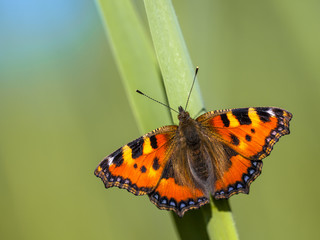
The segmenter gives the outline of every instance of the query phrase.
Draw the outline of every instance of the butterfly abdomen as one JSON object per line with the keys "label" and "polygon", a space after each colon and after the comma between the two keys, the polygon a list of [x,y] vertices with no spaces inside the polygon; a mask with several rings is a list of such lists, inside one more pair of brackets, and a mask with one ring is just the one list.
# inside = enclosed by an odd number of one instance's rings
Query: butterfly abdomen
{"label": "butterfly abdomen", "polygon": [[208,179],[209,175],[208,169],[209,169],[206,162],[205,162],[203,157],[202,154],[198,154],[200,155],[193,156],[192,166],[194,170],[194,171],[198,177],[201,181],[206,181]]}
{"label": "butterfly abdomen", "polygon": [[193,180],[195,184],[204,188],[208,185],[208,181],[211,182],[209,178],[210,174],[211,174],[212,166],[207,165],[212,163],[207,159],[201,145],[203,143],[200,136],[201,132],[199,124],[193,119],[188,116],[190,115],[186,112],[182,112],[182,115],[187,117],[180,117],[179,119],[180,121],[178,130],[182,140],[185,143],[181,145],[184,146],[183,154],[185,154],[188,162],[187,165],[190,170]]}

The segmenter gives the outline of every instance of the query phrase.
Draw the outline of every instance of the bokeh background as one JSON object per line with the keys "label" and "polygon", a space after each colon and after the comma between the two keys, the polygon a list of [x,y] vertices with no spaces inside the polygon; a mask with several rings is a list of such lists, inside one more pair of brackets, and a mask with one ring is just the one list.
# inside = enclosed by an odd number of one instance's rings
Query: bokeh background
{"label": "bokeh background", "polygon": [[[0,239],[176,239],[177,235],[170,214],[166,211],[160,211],[145,197],[136,197],[123,190],[115,189],[105,190],[102,183],[93,174],[95,167],[104,156],[140,135],[132,113],[98,12],[94,1],[78,0],[16,1],[0,0],[0,215]],[[264,162],[263,174],[252,184],[250,194],[234,196],[230,201],[238,231],[241,239],[315,239],[319,237],[319,177],[320,161],[319,152],[320,34],[319,1],[306,0],[233,1],[203,0],[199,1],[173,0],[174,5],[193,63],[200,66],[199,80],[207,110],[254,106],[276,106],[284,108],[293,113],[290,135],[282,138],[272,153]],[[141,0],[134,1],[143,21],[147,21]],[[219,102],[212,102],[212,95],[218,96]]]}

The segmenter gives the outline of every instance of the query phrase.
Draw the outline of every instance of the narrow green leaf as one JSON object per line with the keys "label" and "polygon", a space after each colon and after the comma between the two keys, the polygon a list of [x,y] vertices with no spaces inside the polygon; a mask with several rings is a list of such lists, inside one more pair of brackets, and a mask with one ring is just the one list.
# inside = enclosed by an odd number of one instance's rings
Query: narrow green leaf
{"label": "narrow green leaf", "polygon": [[[154,45],[161,71],[165,84],[167,96],[171,107],[177,109],[179,105],[185,107],[186,102],[190,89],[195,69],[192,63],[177,20],[172,4],[170,0],[161,0],[157,1],[149,0],[144,0],[150,28]],[[204,106],[197,81],[196,83],[190,99],[188,110],[192,114],[197,114]],[[177,117],[174,115],[174,122],[177,123]]]}
{"label": "narrow green leaf", "polygon": [[[120,71],[127,95],[141,133],[145,133],[163,125],[172,123],[170,114],[166,108],[156,106],[154,102],[148,100],[135,92],[137,88],[162,102],[167,103],[166,96],[160,72],[152,45],[135,9],[131,1],[123,0],[97,0],[96,2],[102,18],[116,61],[118,67]],[[107,81],[114,81],[112,78]]]}

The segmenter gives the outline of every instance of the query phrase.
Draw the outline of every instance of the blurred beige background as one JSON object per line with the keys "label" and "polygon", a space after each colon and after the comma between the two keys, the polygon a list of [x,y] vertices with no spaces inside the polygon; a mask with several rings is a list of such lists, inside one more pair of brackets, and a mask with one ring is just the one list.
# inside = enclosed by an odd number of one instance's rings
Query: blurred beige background
{"label": "blurred beige background", "polygon": [[[0,239],[176,239],[177,237],[170,215],[167,211],[160,211],[145,197],[136,197],[123,190],[115,189],[105,190],[101,181],[93,175],[94,169],[103,157],[140,135],[137,128],[94,1],[75,0],[63,1],[18,1],[0,0],[0,213]],[[320,162],[318,154],[319,142],[320,42],[320,26],[319,1],[280,0],[260,1],[249,0],[241,1],[191,1],[175,0],[174,4],[178,18],[194,64],[200,66],[199,80],[207,110],[239,107],[260,106],[276,106],[284,108],[293,113],[290,135],[282,138],[270,156],[264,160],[263,174],[252,184],[249,195],[239,195],[231,198],[231,204],[239,233],[241,239],[316,239],[318,235],[320,194],[318,185],[319,181]],[[143,1],[135,0],[136,5],[144,22]],[[211,95],[219,96],[220,102],[212,102]]]}

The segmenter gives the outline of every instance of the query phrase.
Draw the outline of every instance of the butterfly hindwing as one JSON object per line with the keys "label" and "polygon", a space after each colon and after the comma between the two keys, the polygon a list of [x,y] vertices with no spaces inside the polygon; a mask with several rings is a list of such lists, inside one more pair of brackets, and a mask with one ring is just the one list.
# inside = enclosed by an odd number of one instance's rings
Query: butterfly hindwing
{"label": "butterfly hindwing", "polygon": [[214,195],[215,199],[228,198],[233,195],[241,192],[248,194],[250,185],[253,180],[254,180],[260,175],[263,163],[259,160],[260,161],[253,161],[246,158],[242,156],[234,151],[229,151],[233,154],[226,156],[228,157],[227,161],[229,162],[229,168],[224,171],[220,174],[216,174],[217,178],[214,184]]}
{"label": "butterfly hindwing", "polygon": [[[166,167],[158,185],[153,192],[148,195],[150,199],[159,209],[174,210],[181,218],[185,212],[191,209],[196,209],[208,203],[209,201],[202,189],[198,188],[191,183],[193,182],[186,183],[189,179],[181,179],[186,177],[182,175],[178,176],[176,175],[180,173],[175,170],[172,164],[175,160],[171,158],[169,161],[171,161]],[[175,157],[176,153],[171,156]]]}
{"label": "butterfly hindwing", "polygon": [[136,195],[141,195],[149,193],[156,187],[162,174],[164,168],[168,159],[170,148],[177,126],[167,126],[155,130],[135,140],[120,148],[102,160],[95,171],[95,175],[100,178],[101,178],[107,188],[115,186],[126,189]]}
{"label": "butterfly hindwing", "polygon": [[244,108],[224,110],[209,112],[202,115],[195,120],[199,122],[204,126],[207,127],[209,132],[215,137],[224,142],[233,149],[246,158],[253,160],[261,160],[270,154],[274,144],[278,141],[280,137],[289,133],[289,122],[292,118],[292,114],[280,108],[266,107],[259,107],[255,108]]}

